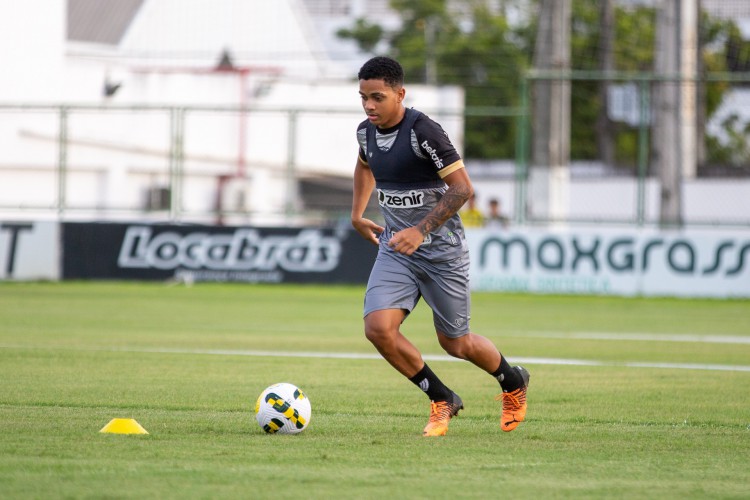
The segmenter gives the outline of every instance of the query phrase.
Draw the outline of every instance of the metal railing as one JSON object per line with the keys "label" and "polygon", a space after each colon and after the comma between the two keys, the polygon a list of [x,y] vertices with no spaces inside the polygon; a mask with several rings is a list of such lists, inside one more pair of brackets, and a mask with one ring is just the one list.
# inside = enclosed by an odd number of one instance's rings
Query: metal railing
{"label": "metal railing", "polygon": [[[361,118],[361,110],[94,104],[30,104],[0,103],[0,218],[36,216],[107,219],[128,217],[178,221],[220,221],[231,218],[253,222],[296,223],[302,221],[334,221],[348,215],[350,198],[345,188],[336,189],[328,179],[338,179],[344,187],[357,153],[352,131]],[[475,117],[492,117],[513,122],[516,155],[512,177],[492,179],[478,174],[475,187],[489,196],[499,183],[511,199],[512,219],[516,224],[544,224],[552,222],[657,225],[659,221],[653,207],[660,186],[653,177],[650,141],[651,86],[658,81],[687,81],[683,76],[668,77],[647,73],[533,72],[521,80],[519,107],[475,107],[462,110],[439,110],[429,113],[440,122],[446,121],[463,135],[465,123]],[[546,80],[577,82],[631,82],[639,88],[638,124],[630,130],[637,142],[629,169],[600,168],[609,189],[635,190],[635,199],[626,214],[602,215],[602,202],[592,197],[590,206],[571,211],[565,220],[551,220],[529,213],[530,193],[529,177],[533,128],[531,117],[533,83]],[[695,188],[706,180],[701,178],[683,180],[697,190],[691,197],[715,196],[715,203],[726,204],[726,211],[701,212],[700,205],[686,207],[685,225],[750,226],[750,174],[726,179],[711,178],[709,189]],[[301,200],[300,183],[313,178],[332,190],[328,205],[310,208]],[[738,87],[750,81],[750,75],[710,74],[687,82],[724,82]],[[572,176],[577,200],[592,193]],[[227,192],[241,201],[229,202]],[[322,139],[330,139],[330,144],[315,144]],[[750,164],[736,170],[747,173]],[[247,201],[270,200],[253,205]]]}

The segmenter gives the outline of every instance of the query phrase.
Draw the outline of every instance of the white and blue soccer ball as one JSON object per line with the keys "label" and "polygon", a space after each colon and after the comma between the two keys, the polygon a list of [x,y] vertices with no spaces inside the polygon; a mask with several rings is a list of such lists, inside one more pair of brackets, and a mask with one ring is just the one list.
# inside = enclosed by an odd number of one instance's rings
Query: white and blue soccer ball
{"label": "white and blue soccer ball", "polygon": [[311,416],[311,403],[302,390],[290,383],[279,383],[270,386],[261,393],[256,402],[255,409],[256,419],[259,425],[267,434],[294,434],[302,432],[309,424]]}

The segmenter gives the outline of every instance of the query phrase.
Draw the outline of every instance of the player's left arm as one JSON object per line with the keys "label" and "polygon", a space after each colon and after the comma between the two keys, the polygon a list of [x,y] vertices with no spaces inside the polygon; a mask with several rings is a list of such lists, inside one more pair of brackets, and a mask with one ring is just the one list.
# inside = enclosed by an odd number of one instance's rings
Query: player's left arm
{"label": "player's left arm", "polygon": [[456,214],[461,209],[471,196],[473,192],[473,187],[467,172],[463,166],[455,170],[442,179],[448,184],[448,188],[443,196],[432,210],[415,227],[419,229],[423,238],[430,232],[435,230]]}
{"label": "player's left arm", "polygon": [[473,187],[465,168],[460,168],[450,173],[443,179],[449,187],[436,205],[416,226],[410,227],[393,234],[388,244],[397,252],[407,255],[413,254],[423,242],[427,234],[437,229],[461,209],[473,192]]}

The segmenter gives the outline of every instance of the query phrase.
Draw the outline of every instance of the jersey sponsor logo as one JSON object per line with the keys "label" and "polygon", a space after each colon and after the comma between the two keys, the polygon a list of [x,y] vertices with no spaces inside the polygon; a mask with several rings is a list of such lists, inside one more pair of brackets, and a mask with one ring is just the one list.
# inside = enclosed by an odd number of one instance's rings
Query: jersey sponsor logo
{"label": "jersey sponsor logo", "polygon": [[407,193],[387,191],[378,189],[378,201],[380,206],[391,208],[411,208],[423,206],[424,200],[424,193],[416,190],[412,190]]}
{"label": "jersey sponsor logo", "polygon": [[444,166],[443,161],[438,155],[436,149],[430,146],[426,139],[421,145],[421,146],[428,154],[438,169],[442,169]]}

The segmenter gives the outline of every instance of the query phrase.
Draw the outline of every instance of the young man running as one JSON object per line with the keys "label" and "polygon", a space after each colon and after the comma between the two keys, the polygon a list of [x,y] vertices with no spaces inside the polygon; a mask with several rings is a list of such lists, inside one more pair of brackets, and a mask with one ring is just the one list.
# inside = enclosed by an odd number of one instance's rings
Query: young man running
{"label": "young man running", "polygon": [[[358,126],[359,153],[355,169],[352,210],[352,226],[366,239],[380,247],[368,282],[364,307],[365,336],[392,366],[426,393],[432,403],[429,421],[423,432],[424,437],[446,435],[450,419],[464,406],[461,398],[444,384],[423,360],[419,351],[400,331],[400,326],[422,296],[431,308],[438,341],[448,354],[471,362],[493,376],[501,385],[502,412],[500,423],[502,431],[513,431],[524,419],[527,407],[526,398],[529,374],[523,367],[510,365],[487,338],[470,332],[469,257],[462,223],[457,213],[474,191],[461,158],[440,126],[418,110],[404,108],[403,69],[397,61],[386,57],[375,57],[366,62],[359,71],[359,92],[367,119]],[[363,217],[373,189],[376,189],[385,227]]]}

